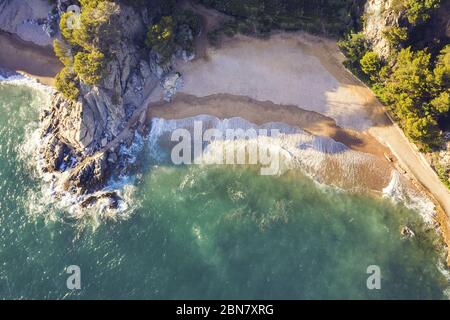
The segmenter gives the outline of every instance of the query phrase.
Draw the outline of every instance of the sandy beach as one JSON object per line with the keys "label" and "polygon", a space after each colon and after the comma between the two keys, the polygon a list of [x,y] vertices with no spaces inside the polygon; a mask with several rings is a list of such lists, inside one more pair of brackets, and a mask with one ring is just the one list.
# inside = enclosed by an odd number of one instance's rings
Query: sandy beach
{"label": "sandy beach", "polygon": [[262,125],[268,122],[280,122],[292,126],[296,126],[316,136],[326,136],[344,144],[353,150],[372,154],[384,159],[385,155],[391,155],[389,149],[381,144],[369,134],[350,129],[342,128],[336,125],[335,120],[314,111],[307,111],[293,105],[277,105],[268,101],[263,102],[251,99],[251,98],[226,94],[218,94],[205,97],[198,97],[186,94],[179,93],[171,103],[164,102],[154,103],[148,110],[148,118],[157,117],[167,119],[181,119],[195,116],[201,114],[211,115],[221,119],[225,119],[235,117],[239,117],[257,125]]}
{"label": "sandy beach", "polygon": [[[398,127],[391,122],[382,106],[371,91],[341,65],[344,58],[338,49],[335,41],[302,33],[279,33],[264,39],[242,36],[224,39],[218,48],[207,47],[204,34],[197,42],[202,51],[192,62],[176,61],[175,69],[183,74],[183,86],[171,103],[162,101],[162,89],[157,87],[138,111],[147,109],[147,117],[149,121],[154,117],[169,119],[180,119],[203,114],[211,115],[222,119],[240,117],[256,124],[279,122],[298,127],[314,135],[330,137],[345,144],[352,150],[374,155],[387,167],[398,170],[408,180],[419,189],[427,193],[437,206],[437,217],[447,243],[450,243],[450,227],[448,215],[450,211],[450,193],[413,145],[409,142]],[[54,77],[62,67],[51,48],[38,46],[6,33],[0,33],[0,66],[29,75],[48,85],[54,85]],[[137,113],[134,122],[139,118]]]}
{"label": "sandy beach", "polygon": [[272,35],[269,39],[261,39],[239,36],[224,40],[219,48],[208,48],[205,54],[189,63],[179,62],[176,69],[183,73],[184,83],[174,101],[170,103],[161,102],[162,90],[157,90],[152,94],[148,117],[177,118],[190,117],[199,114],[207,114],[221,118],[240,117],[257,124],[275,121],[297,126],[315,135],[328,136],[347,145],[351,149],[375,155],[397,170],[418,189],[428,194],[437,207],[437,217],[447,243],[450,243],[449,233],[450,192],[440,181],[435,173],[412,144],[406,138],[401,130],[390,120],[383,107],[370,90],[347,70],[342,65],[344,58],[338,49],[335,41],[301,33],[290,34],[281,33]]}
{"label": "sandy beach", "polygon": [[32,43],[23,40],[14,35],[0,31],[0,66],[10,70],[25,74],[34,78],[44,84],[54,86],[54,78],[55,76],[63,66],[59,59],[55,56],[52,47],[42,47]]}

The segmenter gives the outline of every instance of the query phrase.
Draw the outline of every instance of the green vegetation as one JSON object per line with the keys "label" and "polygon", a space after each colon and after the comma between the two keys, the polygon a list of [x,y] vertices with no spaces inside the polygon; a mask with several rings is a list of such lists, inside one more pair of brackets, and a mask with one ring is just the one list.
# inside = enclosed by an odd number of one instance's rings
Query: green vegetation
{"label": "green vegetation", "polygon": [[94,85],[98,83],[102,78],[102,71],[104,67],[104,54],[98,51],[94,50],[90,52],[79,52],[75,55],[74,60],[73,70],[83,82],[89,85]]}
{"label": "green vegetation", "polygon": [[398,47],[408,39],[408,29],[405,27],[403,27],[392,26],[383,31],[383,35],[388,41],[391,47],[392,48],[396,48]]}
{"label": "green vegetation", "polygon": [[193,39],[200,33],[201,27],[200,17],[191,10],[174,10],[170,15],[162,16],[149,26],[147,36],[146,43],[159,57],[161,63],[167,63],[175,53],[178,48],[189,53],[193,53],[194,49]]}
{"label": "green vegetation", "polygon": [[303,30],[315,33],[323,33],[331,35],[342,35],[346,30],[355,28],[356,21],[352,17],[352,13],[356,11],[361,4],[355,1],[349,0],[320,0],[314,1],[302,0],[198,0],[201,4],[218,10],[231,16],[233,18],[224,24],[217,30],[212,31],[209,36],[212,41],[216,41],[220,33],[231,36],[236,33],[251,34],[266,34],[275,29],[290,30]]}
{"label": "green vegetation", "polygon": [[[437,39],[426,40],[422,29],[426,28],[433,13],[439,6],[440,0],[410,0],[402,1],[398,0],[393,3],[393,8],[405,18],[399,21],[399,25],[388,27],[382,35],[388,40],[390,47],[390,55],[383,59],[371,50],[361,33],[350,33],[345,40],[339,42],[339,46],[347,58],[346,65],[372,88],[379,98],[388,108],[408,137],[419,146],[422,151],[429,152],[439,149],[442,145],[442,136],[443,123],[450,120],[450,45],[442,45],[449,41],[441,41]],[[450,187],[450,168],[444,168],[437,160],[437,154],[432,163],[442,181]]]}
{"label": "green vegetation", "polygon": [[172,56],[174,52],[175,48],[175,37],[174,33],[176,26],[176,24],[171,16],[163,16],[159,22],[149,26],[149,30],[147,36],[146,44],[154,50],[161,58],[162,62],[167,62]]}
{"label": "green vegetation", "polygon": [[[449,111],[450,92],[448,84],[450,65],[449,61],[450,54],[448,45],[437,58],[437,63],[434,69],[431,54],[426,50],[412,51],[410,47],[401,49],[396,56],[395,63],[391,68],[385,65],[375,52],[367,51],[359,61],[359,69],[368,77],[364,78],[372,87],[382,102],[387,105],[392,113],[404,129],[406,134],[424,150],[430,151],[434,147],[439,147],[441,142],[438,122],[439,118],[446,115]],[[354,55],[351,61],[355,60]]]}
{"label": "green vegetation", "polygon": [[438,8],[440,4],[440,0],[404,0],[404,6],[406,10],[406,15],[408,20],[410,24],[415,25],[426,22],[430,19],[430,15],[432,11]]}
{"label": "green vegetation", "polygon": [[64,67],[56,76],[56,89],[64,95],[67,99],[72,100],[76,100],[79,95],[79,90],[76,79],[76,75],[70,71],[68,67]]}
{"label": "green vegetation", "polygon": [[96,85],[101,81],[103,74],[102,72],[106,63],[108,52],[109,43],[113,41],[118,33],[113,31],[110,25],[111,17],[117,12],[117,8],[113,2],[108,0],[79,0],[82,10],[78,21],[75,14],[71,12],[67,12],[62,15],[60,21],[60,29],[63,40],[54,40],[54,49],[55,53],[65,66],[63,70],[56,76],[56,87],[67,99],[76,100],[80,92],[79,87],[80,82],[89,85]]}
{"label": "green vegetation", "polygon": [[345,65],[350,69],[358,74],[360,61],[368,49],[368,44],[362,32],[358,33],[350,33],[345,40],[339,41],[338,45],[340,49],[345,55],[347,58]]}
{"label": "green vegetation", "polygon": [[398,13],[403,12],[409,23],[414,26],[421,23],[428,21],[432,12],[440,6],[440,0],[393,0],[391,5],[395,12]]}
{"label": "green vegetation", "polygon": [[372,81],[376,81],[378,75],[381,69],[382,64],[381,60],[378,56],[376,52],[368,51],[360,60],[361,69],[365,74],[369,76]]}
{"label": "green vegetation", "polygon": [[69,45],[68,45],[64,42],[57,39],[55,39],[53,43],[53,46],[55,54],[64,65],[67,66],[71,64],[72,62],[71,49]]}

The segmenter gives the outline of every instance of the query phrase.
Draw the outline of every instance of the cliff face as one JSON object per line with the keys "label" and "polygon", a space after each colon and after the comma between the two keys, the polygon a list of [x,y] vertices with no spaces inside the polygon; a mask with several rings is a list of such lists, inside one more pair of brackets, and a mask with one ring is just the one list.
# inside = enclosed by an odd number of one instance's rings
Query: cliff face
{"label": "cliff face", "polygon": [[109,56],[102,81],[96,86],[81,85],[79,98],[76,102],[67,100],[60,94],[54,95],[50,109],[44,111],[42,115],[43,127],[42,134],[43,144],[40,151],[42,156],[44,172],[65,173],[64,189],[68,190],[75,194],[84,194],[96,191],[101,188],[117,164],[119,143],[112,143],[127,127],[130,119],[144,103],[147,93],[158,83],[157,78],[151,72],[148,55],[144,54],[143,41],[147,27],[144,22],[145,18],[133,8],[120,4],[112,3],[113,14],[110,20],[111,28],[117,32],[109,47]]}
{"label": "cliff face", "polygon": [[372,50],[376,52],[381,57],[387,59],[391,50],[391,46],[384,33],[392,27],[398,27],[407,30],[408,38],[406,46],[412,45],[417,48],[424,47],[433,47],[442,43],[448,43],[450,36],[450,2],[441,0],[437,8],[422,9],[421,15],[427,16],[426,21],[417,21],[413,24],[408,17],[410,9],[405,7],[403,2],[398,0],[367,0],[364,6],[364,13],[363,17],[364,23],[363,32]]}
{"label": "cliff face", "polygon": [[363,31],[366,38],[369,42],[373,51],[377,53],[380,57],[387,58],[391,50],[388,40],[383,36],[383,32],[389,27],[394,26],[398,26],[399,20],[399,15],[394,12],[393,7],[393,0],[367,0],[367,1],[364,7],[364,27]]}

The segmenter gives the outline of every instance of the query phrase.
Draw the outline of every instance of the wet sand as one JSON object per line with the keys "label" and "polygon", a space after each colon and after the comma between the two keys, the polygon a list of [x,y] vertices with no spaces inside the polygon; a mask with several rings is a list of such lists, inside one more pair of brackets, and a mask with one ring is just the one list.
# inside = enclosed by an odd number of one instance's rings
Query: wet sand
{"label": "wet sand", "polygon": [[338,127],[333,119],[325,116],[313,111],[307,111],[293,105],[277,105],[269,101],[262,102],[246,97],[230,95],[231,94],[218,94],[205,97],[197,97],[185,94],[178,94],[171,103],[165,102],[154,103],[148,110],[147,117],[149,119],[156,117],[167,119],[181,119],[203,114],[214,116],[220,119],[226,119],[234,117],[240,117],[257,125],[262,125],[269,122],[279,122],[298,127],[316,136],[326,136],[344,144],[353,150],[372,154],[384,159],[386,155],[391,155],[389,149],[381,144],[369,134],[350,129]]}
{"label": "wet sand", "polygon": [[40,82],[47,85],[54,86],[54,76],[62,69],[63,65],[55,55],[51,47],[42,47],[32,43],[20,39],[16,36],[4,32],[0,32],[0,66],[10,70],[25,74],[36,79]]}

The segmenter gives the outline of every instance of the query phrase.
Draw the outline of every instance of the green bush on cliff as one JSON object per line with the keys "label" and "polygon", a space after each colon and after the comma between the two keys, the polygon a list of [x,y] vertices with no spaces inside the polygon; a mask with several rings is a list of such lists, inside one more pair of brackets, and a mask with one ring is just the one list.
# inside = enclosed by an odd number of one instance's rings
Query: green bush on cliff
{"label": "green bush on cliff", "polygon": [[60,21],[60,27],[62,40],[54,40],[54,50],[56,55],[63,63],[66,67],[60,72],[56,78],[56,88],[67,98],[73,100],[77,98],[79,94],[79,89],[78,85],[80,81],[89,85],[93,85],[98,84],[102,77],[107,58],[103,52],[108,52],[108,46],[112,41],[116,41],[115,37],[117,34],[110,25],[112,15],[116,13],[117,7],[113,1],[105,0],[80,0],[79,2],[82,8],[79,18],[72,12],[67,12],[62,15]]}
{"label": "green bush on cliff", "polygon": [[96,49],[105,52],[108,50],[110,44],[119,40],[118,35],[119,30],[115,29],[111,22],[112,17],[118,12],[118,7],[114,2],[108,1],[99,1],[99,0],[92,2],[86,0],[81,3],[87,2],[91,4],[88,7],[83,5],[80,17],[80,23],[79,28],[76,28],[73,32],[74,42],[85,50],[92,50]]}
{"label": "green bush on cliff", "polygon": [[404,6],[406,10],[406,16],[410,24],[415,25],[426,22],[430,19],[431,13],[440,6],[441,0],[404,0]]}
{"label": "green bush on cliff", "polygon": [[257,33],[264,34],[276,29],[291,30],[303,30],[316,33],[325,33],[335,35],[343,34],[348,29],[352,27],[354,23],[351,13],[363,4],[352,0],[318,0],[314,1],[296,0],[198,0],[201,4],[215,9],[232,16],[235,20],[236,25],[240,25],[241,32],[246,33]]}
{"label": "green bush on cliff", "polygon": [[62,93],[65,98],[69,100],[77,100],[79,93],[79,89],[77,84],[76,75],[68,67],[64,67],[56,76],[56,89],[61,93]]}
{"label": "green bush on cliff", "polygon": [[405,27],[403,27],[392,26],[387,28],[383,31],[383,35],[387,41],[388,41],[391,48],[396,48],[398,47],[408,39],[408,29]]}
{"label": "green bush on cliff", "polygon": [[174,52],[175,48],[175,38],[174,33],[176,25],[172,17],[170,16],[163,16],[160,21],[150,26],[147,35],[146,44],[155,52],[159,55],[163,63],[168,61],[172,56]]}
{"label": "green bush on cliff", "polygon": [[70,12],[66,12],[61,15],[59,25],[61,34],[63,39],[69,43],[71,45],[76,45],[76,42],[73,36],[73,24],[76,23],[76,17],[74,13]]}
{"label": "green bush on cliff", "polygon": [[[338,44],[347,58],[346,65],[359,76],[368,81],[374,91],[383,103],[386,104],[408,137],[415,142],[423,150],[429,151],[433,148],[439,148],[441,143],[441,131],[440,124],[443,119],[449,119],[450,95],[449,83],[450,75],[450,45],[445,46],[440,53],[436,54],[441,42],[427,39],[423,29],[433,25],[430,20],[433,13],[439,6],[440,0],[393,0],[390,7],[401,17],[407,18],[400,21],[400,25],[393,25],[385,29],[383,35],[388,42],[391,49],[390,55],[383,61],[365,44],[364,36],[360,33],[352,34]],[[415,48],[403,48],[407,45]]]}
{"label": "green bush on cliff", "polygon": [[366,39],[362,33],[350,33],[345,39],[338,42],[338,46],[347,58],[346,65],[354,71],[357,71],[360,65],[360,61],[368,49],[368,45]]}
{"label": "green bush on cliff", "polygon": [[[394,65],[385,77],[378,77],[377,93],[382,101],[388,106],[398,120],[408,136],[414,141],[418,143],[422,149],[429,151],[433,147],[439,147],[441,141],[438,119],[449,112],[450,100],[447,78],[450,66],[447,55],[448,49],[445,48],[437,59],[437,63],[433,70],[432,55],[425,50],[414,51],[408,47],[399,52]],[[379,74],[374,68],[375,75]],[[366,70],[370,75],[370,70]],[[361,60],[361,69],[363,64]]]}
{"label": "green bush on cliff", "polygon": [[71,49],[69,45],[68,45],[64,42],[57,39],[55,39],[53,43],[53,46],[55,54],[64,65],[67,66],[72,64],[72,60]]}
{"label": "green bush on cliff", "polygon": [[102,78],[104,65],[104,55],[100,52],[95,50],[90,52],[80,52],[75,55],[74,60],[73,69],[80,79],[80,80],[89,85],[97,85]]}
{"label": "green bush on cliff", "polygon": [[378,54],[372,51],[369,51],[364,54],[364,56],[360,59],[360,63],[361,69],[366,75],[368,75],[371,81],[376,81],[376,80],[379,75],[382,65],[381,60],[378,55]]}
{"label": "green bush on cliff", "polygon": [[188,52],[193,52],[194,49],[193,40],[200,32],[201,28],[201,21],[199,16],[190,10],[175,10],[172,15],[164,16],[158,21],[150,25],[147,32],[146,45],[152,49],[156,53],[157,53],[162,63],[168,62],[175,52],[178,47]]}

